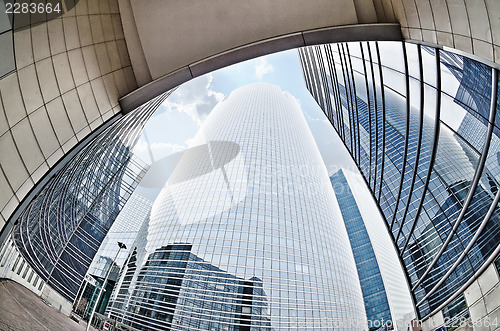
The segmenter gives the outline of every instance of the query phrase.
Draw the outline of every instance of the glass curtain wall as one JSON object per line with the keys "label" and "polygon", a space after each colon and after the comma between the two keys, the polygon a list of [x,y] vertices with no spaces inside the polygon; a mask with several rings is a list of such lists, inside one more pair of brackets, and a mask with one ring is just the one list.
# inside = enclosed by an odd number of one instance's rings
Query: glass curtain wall
{"label": "glass curtain wall", "polygon": [[74,301],[84,277],[98,249],[121,209],[147,170],[147,165],[132,154],[130,150],[146,122],[169,93],[169,91],[126,115],[115,117],[112,124],[67,161],[53,176],[34,199],[26,206],[13,229],[12,236],[17,248],[29,264],[44,281],[70,302]]}
{"label": "glass curtain wall", "polygon": [[135,249],[120,280],[121,286],[116,287],[108,313],[118,321],[142,330],[162,330],[214,329],[221,330],[333,330],[366,330],[366,318],[361,291],[347,234],[341,219],[335,218],[334,197],[325,166],[303,114],[295,98],[273,85],[261,83],[249,85],[236,90],[213,109],[195,138],[201,144],[185,151],[152,208],[150,219],[139,233]]}
{"label": "glass curtain wall", "polygon": [[457,297],[459,290],[492,255],[497,255],[500,249],[500,213],[498,208],[500,175],[500,111],[498,73],[496,69],[461,55],[439,49],[406,42],[359,42],[331,44],[299,49],[306,85],[344,142],[370,189],[385,219],[388,230],[396,247],[410,285],[417,312],[421,318],[434,314]]}
{"label": "glass curtain wall", "polygon": [[396,323],[392,317],[382,277],[376,257],[366,227],[348,183],[342,170],[340,170],[330,177],[330,180],[336,196],[352,248],[357,269],[364,301],[368,322],[369,331],[377,330],[385,325],[389,327]]}

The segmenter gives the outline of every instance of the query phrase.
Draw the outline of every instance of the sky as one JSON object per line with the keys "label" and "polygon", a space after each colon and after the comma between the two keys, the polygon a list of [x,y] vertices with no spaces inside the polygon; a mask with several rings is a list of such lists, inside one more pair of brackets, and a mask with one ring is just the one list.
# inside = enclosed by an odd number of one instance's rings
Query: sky
{"label": "sky", "polygon": [[[297,50],[294,49],[276,53],[239,63],[196,78],[182,85],[168,97],[148,123],[134,150],[135,154],[151,165],[151,169],[135,192],[152,200],[156,197],[166,180],[178,161],[183,150],[196,144],[193,139],[205,119],[216,104],[238,87],[257,82],[264,82],[278,85],[283,91],[287,91],[297,99],[317,144],[329,174],[333,174],[340,169],[344,170],[346,177],[356,183],[352,190],[360,192],[360,197],[371,198],[371,194],[345,146],[320,108],[307,89],[304,80]],[[367,208],[368,214],[376,216],[382,222],[377,206],[369,204]]]}

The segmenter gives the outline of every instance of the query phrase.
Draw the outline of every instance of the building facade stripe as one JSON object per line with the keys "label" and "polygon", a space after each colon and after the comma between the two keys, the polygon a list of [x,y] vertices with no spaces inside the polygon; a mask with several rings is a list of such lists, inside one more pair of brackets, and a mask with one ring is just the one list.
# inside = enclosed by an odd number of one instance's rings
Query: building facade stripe
{"label": "building facade stripe", "polygon": [[[399,230],[395,240],[397,242],[402,232],[403,227],[405,223],[406,218],[408,214],[410,203],[409,203],[414,191],[415,182],[417,177],[420,160],[420,156],[421,150],[424,121],[424,105],[425,99],[423,75],[423,69],[421,47],[417,44],[418,60],[420,79],[420,99],[419,97],[420,104],[420,108],[419,121],[420,125],[419,132],[417,148],[416,153],[414,170],[410,187],[410,193],[407,200],[404,212],[401,219],[401,223],[399,226]],[[392,232],[392,226],[391,229]]]}
{"label": "building facade stripe", "polygon": [[[403,157],[403,161],[402,165],[400,182],[393,215],[390,227],[392,232],[395,221],[396,221],[398,208],[401,200],[401,195],[403,188],[403,184],[406,178],[406,171],[410,130],[410,87],[409,76],[408,61],[405,43],[401,43],[403,52],[404,68],[405,76],[406,108],[405,131],[405,137]],[[396,241],[397,243],[398,236],[396,236]],[[400,224],[400,229],[402,228]]]}
{"label": "building facade stripe", "polygon": [[431,177],[432,170],[435,162],[438,144],[439,140],[440,124],[441,102],[441,89],[440,50],[435,48],[436,74],[436,109],[433,145],[431,153],[431,156],[428,168],[428,171],[423,189],[422,198],[421,198],[410,230],[406,240],[400,252],[401,257],[406,249],[417,224],[419,216],[422,211],[422,209],[424,202],[424,197],[428,188]]}
{"label": "building facade stripe", "polygon": [[[346,122],[346,135],[343,140],[373,195],[377,196],[378,207],[384,216],[392,240],[404,269],[418,317],[427,317],[446,301],[452,306],[446,308],[447,317],[463,300],[454,295],[469,277],[481,269],[495,251],[500,234],[499,211],[495,204],[500,170],[498,163],[500,145],[498,120],[491,126],[492,104],[499,104],[490,95],[498,89],[498,81],[491,82],[492,71],[483,64],[454,53],[421,45],[378,42],[378,60],[372,63],[375,70],[371,73],[366,62],[368,58],[366,51],[371,44],[327,45],[339,51],[331,57],[338,75],[343,75],[344,79],[337,82],[337,87],[322,86],[340,93],[341,114]],[[374,150],[373,127],[380,123],[379,132],[386,131],[376,144],[378,152]],[[376,99],[371,98],[370,73],[382,79],[375,79]],[[324,109],[326,115],[334,124],[336,115]],[[372,103],[377,100],[376,116],[371,113]],[[472,196],[468,209],[464,209],[468,196]],[[442,247],[448,237],[452,237],[446,248]],[[455,231],[454,227],[460,216],[462,220]],[[379,151],[381,156],[373,163],[373,158]],[[458,302],[447,301],[453,295]],[[324,62],[330,66],[330,72],[335,68],[328,62]],[[436,257],[441,248],[444,253]],[[383,96],[384,104],[378,104]],[[378,64],[379,73],[375,72]]]}

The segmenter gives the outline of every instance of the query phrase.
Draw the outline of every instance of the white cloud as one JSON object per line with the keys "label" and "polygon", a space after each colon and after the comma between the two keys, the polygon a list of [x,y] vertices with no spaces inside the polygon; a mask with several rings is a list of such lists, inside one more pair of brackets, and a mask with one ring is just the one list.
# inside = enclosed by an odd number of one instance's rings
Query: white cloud
{"label": "white cloud", "polygon": [[274,67],[264,58],[260,58],[255,66],[255,74],[258,79],[261,80],[264,75],[269,73],[273,71],[274,69]]}
{"label": "white cloud", "polygon": [[207,74],[193,80],[186,84],[182,85],[168,98],[164,104],[168,110],[175,110],[179,112],[183,112],[189,115],[193,121],[200,125],[219,101],[221,101],[224,97],[223,93],[212,90],[211,85],[213,78],[212,74]]}
{"label": "white cloud", "polygon": [[185,149],[185,146],[169,143],[154,143],[150,145],[153,152],[153,153],[157,152],[159,153],[161,152],[163,154],[168,151],[168,154],[178,152]]}
{"label": "white cloud", "polygon": [[[200,132],[194,137],[186,140],[185,143],[188,147],[189,148],[196,146],[201,145],[206,143],[206,140],[204,138],[204,134],[203,134]],[[200,131],[202,130],[201,128]]]}

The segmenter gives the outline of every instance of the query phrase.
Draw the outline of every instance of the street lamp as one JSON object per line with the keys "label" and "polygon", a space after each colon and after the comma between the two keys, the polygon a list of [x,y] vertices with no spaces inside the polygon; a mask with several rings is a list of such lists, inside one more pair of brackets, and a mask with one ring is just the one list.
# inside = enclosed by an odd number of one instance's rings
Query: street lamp
{"label": "street lamp", "polygon": [[110,274],[112,267],[122,248],[126,250],[126,245],[120,242],[118,242],[119,249],[115,257],[110,265],[100,290],[99,292],[90,316],[87,325],[86,331],[89,331],[92,320],[96,309],[100,299],[100,297],[102,293],[104,288],[106,287],[108,278]]}

